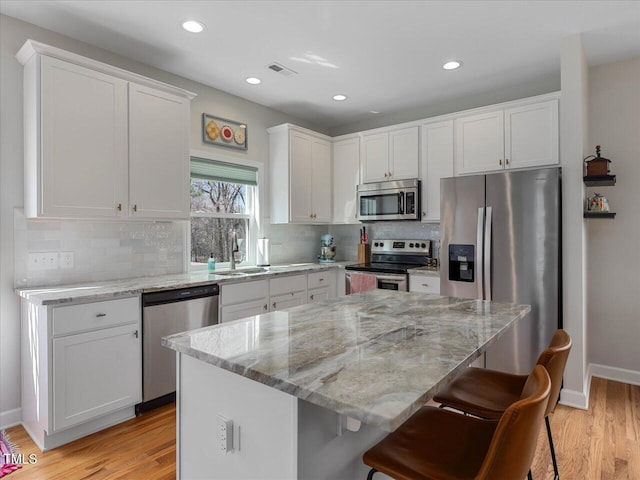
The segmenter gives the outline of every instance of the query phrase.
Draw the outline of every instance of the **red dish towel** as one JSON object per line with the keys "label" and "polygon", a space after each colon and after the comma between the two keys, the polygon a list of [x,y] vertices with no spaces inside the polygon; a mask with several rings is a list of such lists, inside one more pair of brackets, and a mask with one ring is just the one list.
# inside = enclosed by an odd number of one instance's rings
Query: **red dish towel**
{"label": "red dish towel", "polygon": [[358,273],[352,272],[350,275],[350,293],[355,293],[364,291],[373,290],[377,288],[377,278],[374,274]]}

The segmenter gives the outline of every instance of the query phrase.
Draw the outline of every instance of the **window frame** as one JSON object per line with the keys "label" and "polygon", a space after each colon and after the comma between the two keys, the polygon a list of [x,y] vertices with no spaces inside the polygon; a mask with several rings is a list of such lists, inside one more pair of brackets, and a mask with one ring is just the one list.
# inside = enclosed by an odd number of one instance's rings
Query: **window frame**
{"label": "window frame", "polygon": [[[186,271],[196,272],[207,270],[207,264],[191,264],[191,220],[193,216],[203,218],[247,218],[249,222],[247,245],[247,259],[239,265],[244,266],[256,266],[257,239],[263,237],[264,213],[264,190],[264,164],[253,160],[231,157],[193,149],[190,152],[190,157],[197,157],[209,160],[255,168],[257,172],[257,186],[252,186],[255,194],[247,196],[247,203],[251,211],[249,214],[235,214],[204,212],[194,215],[190,210],[190,216],[188,227],[185,231],[187,249],[185,255]],[[216,269],[230,269],[230,262],[216,262]],[[191,174],[188,181],[191,182]]]}

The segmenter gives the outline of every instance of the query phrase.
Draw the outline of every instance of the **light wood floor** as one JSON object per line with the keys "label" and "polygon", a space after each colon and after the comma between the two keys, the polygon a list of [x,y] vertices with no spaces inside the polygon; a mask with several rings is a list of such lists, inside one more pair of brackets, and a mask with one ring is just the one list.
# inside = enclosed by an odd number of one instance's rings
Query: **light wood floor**
{"label": "light wood floor", "polygon": [[[140,417],[45,453],[40,452],[21,426],[8,429],[7,433],[23,454],[37,453],[38,463],[26,466],[9,476],[8,480],[59,480],[101,479],[162,480],[175,478],[175,408],[170,404]],[[640,387],[594,378],[592,382],[589,412],[559,405],[551,418],[551,423],[562,480],[640,480]],[[534,480],[551,480],[553,476],[545,429],[542,425],[537,451],[532,470]]]}

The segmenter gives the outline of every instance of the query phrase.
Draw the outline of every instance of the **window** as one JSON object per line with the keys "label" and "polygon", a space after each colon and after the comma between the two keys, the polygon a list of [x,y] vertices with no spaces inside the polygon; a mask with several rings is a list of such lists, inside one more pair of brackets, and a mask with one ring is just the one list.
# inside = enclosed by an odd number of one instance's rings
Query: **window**
{"label": "window", "polygon": [[191,186],[190,191],[191,213],[191,265],[197,267],[205,264],[212,253],[218,264],[226,264],[230,262],[229,234],[234,229],[237,233],[240,252],[236,253],[236,262],[252,262],[255,248],[250,248],[255,244],[256,232],[255,216],[257,197],[257,167],[225,162],[191,156]]}

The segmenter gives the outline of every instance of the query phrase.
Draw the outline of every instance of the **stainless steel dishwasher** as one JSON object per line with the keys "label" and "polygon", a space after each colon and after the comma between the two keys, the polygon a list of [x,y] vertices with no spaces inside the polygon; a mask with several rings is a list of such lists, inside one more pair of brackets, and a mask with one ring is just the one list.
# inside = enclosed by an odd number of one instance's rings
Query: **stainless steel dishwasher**
{"label": "stainless steel dishwasher", "polygon": [[175,352],[162,346],[161,341],[162,337],[211,325],[218,324],[218,307],[219,285],[214,285],[201,286],[148,293],[142,295],[143,372],[142,401],[136,408],[137,413],[174,401],[176,386],[176,359]]}

